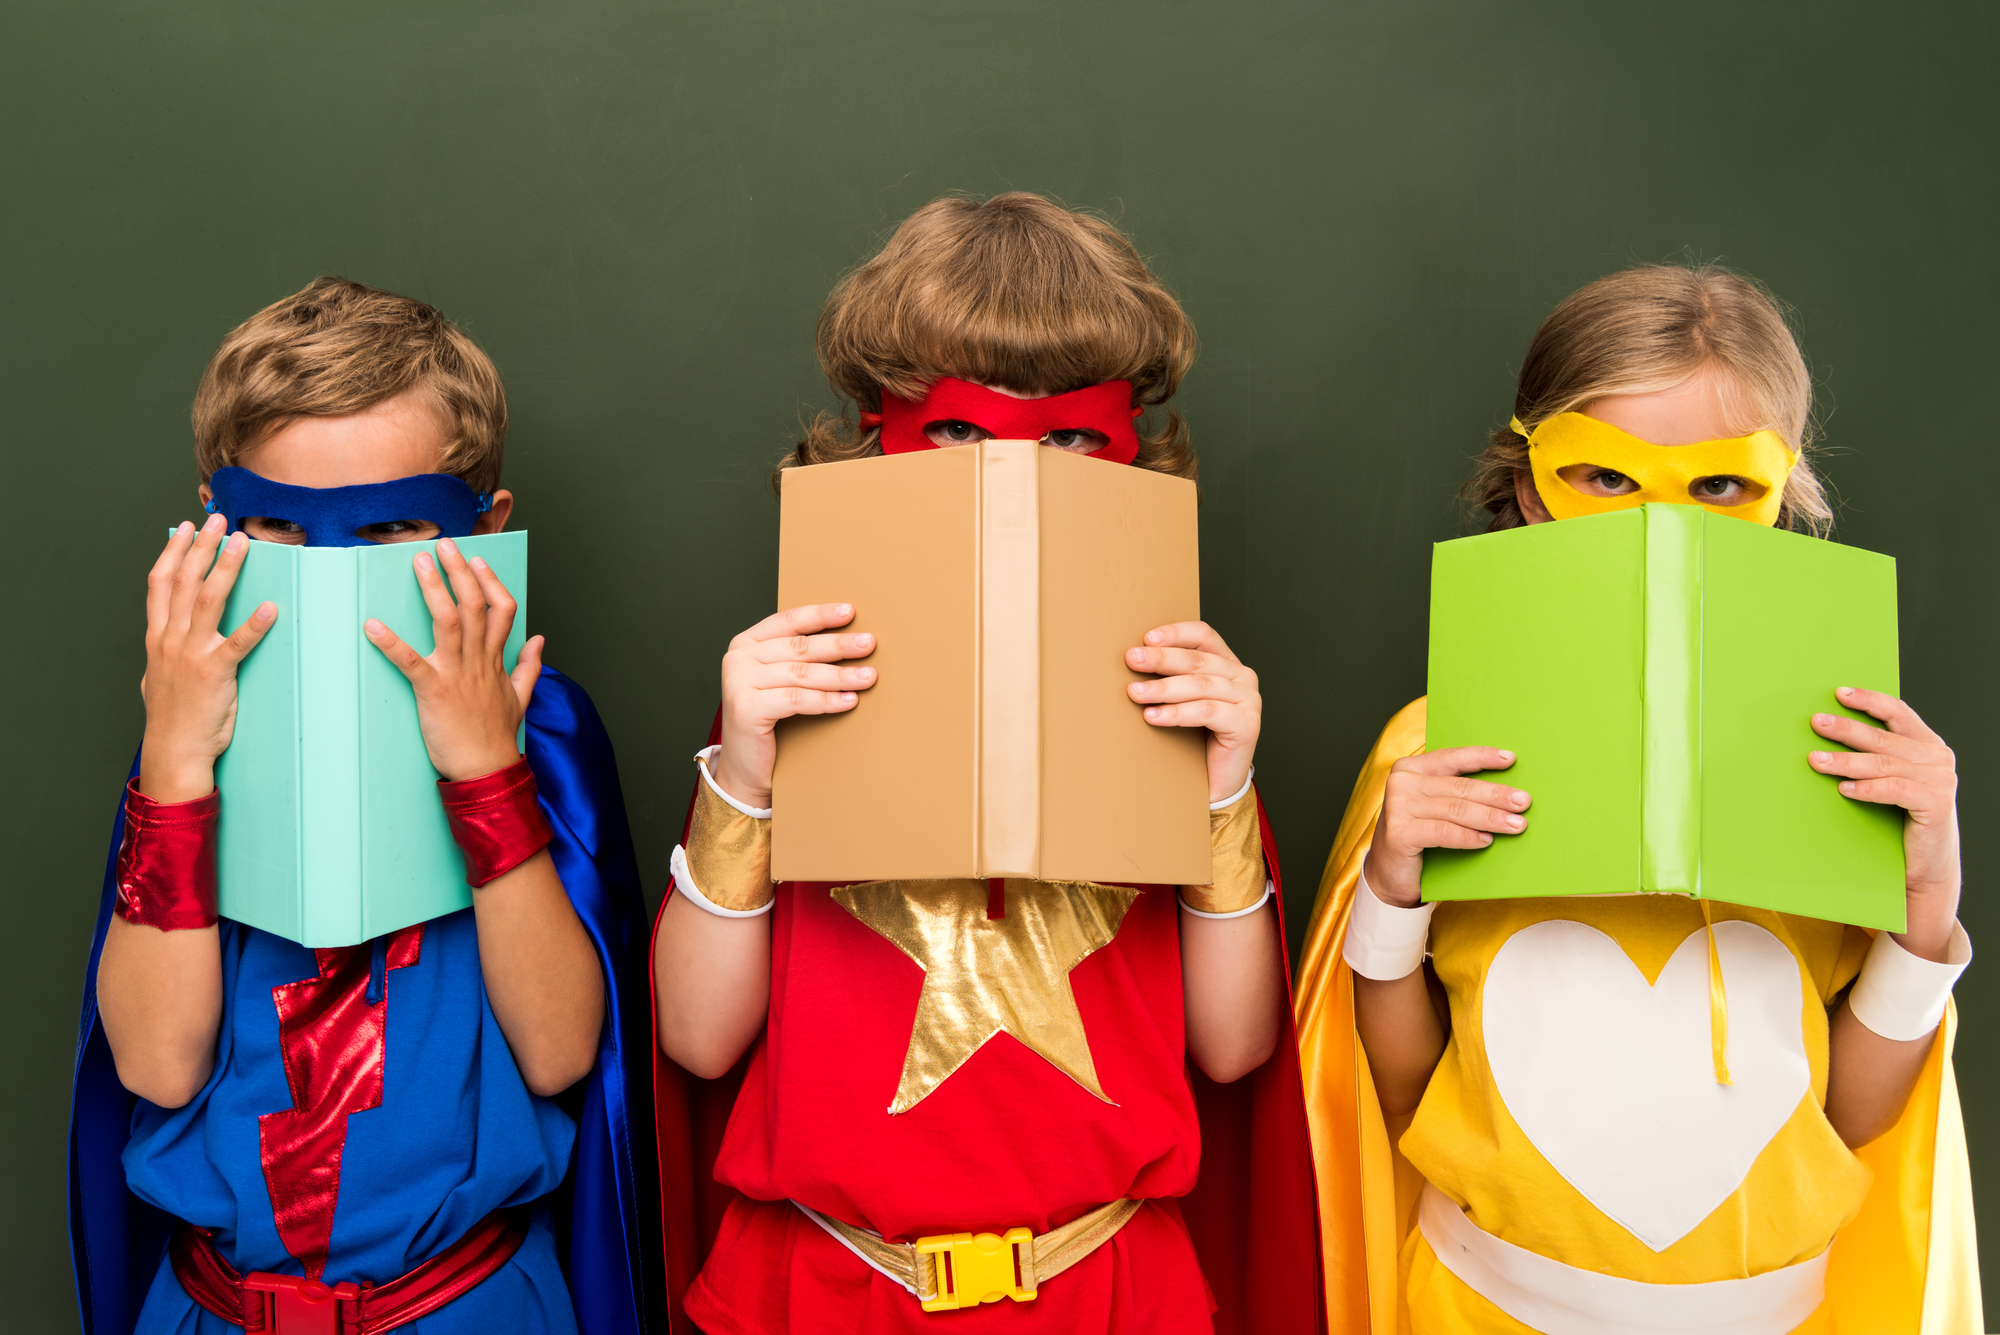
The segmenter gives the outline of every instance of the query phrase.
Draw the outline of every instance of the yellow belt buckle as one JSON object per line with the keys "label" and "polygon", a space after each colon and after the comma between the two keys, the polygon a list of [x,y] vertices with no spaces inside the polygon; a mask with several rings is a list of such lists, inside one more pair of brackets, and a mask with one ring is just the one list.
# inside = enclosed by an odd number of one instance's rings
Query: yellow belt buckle
{"label": "yellow belt buckle", "polygon": [[1003,1235],[962,1233],[919,1238],[915,1245],[918,1255],[931,1255],[936,1277],[937,1297],[921,1303],[925,1311],[950,1310],[997,1301],[1004,1296],[1023,1303],[1039,1296],[1036,1289],[1023,1289],[1020,1285],[1022,1271],[1016,1248],[1032,1247],[1034,1234],[1028,1227],[1014,1227]]}

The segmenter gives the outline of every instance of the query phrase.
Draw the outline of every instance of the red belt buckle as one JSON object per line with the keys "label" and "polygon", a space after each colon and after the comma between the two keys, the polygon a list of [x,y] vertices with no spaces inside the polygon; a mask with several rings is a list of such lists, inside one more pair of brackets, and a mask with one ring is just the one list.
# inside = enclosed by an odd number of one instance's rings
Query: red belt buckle
{"label": "red belt buckle", "polygon": [[263,1331],[270,1335],[349,1335],[358,1328],[358,1313],[353,1310],[360,1296],[360,1287],[351,1281],[332,1285],[299,1276],[253,1271],[242,1279],[246,1331]]}

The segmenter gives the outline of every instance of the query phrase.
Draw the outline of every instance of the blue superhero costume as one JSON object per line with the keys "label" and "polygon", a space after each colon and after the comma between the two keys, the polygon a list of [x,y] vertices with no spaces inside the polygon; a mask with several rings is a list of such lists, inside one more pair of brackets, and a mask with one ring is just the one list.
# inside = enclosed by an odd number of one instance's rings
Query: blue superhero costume
{"label": "blue superhero costume", "polygon": [[[646,984],[644,904],[610,741],[586,693],[566,676],[545,667],[526,716],[527,755],[554,838],[548,850],[607,976],[607,1013],[591,1075],[554,1101],[527,1091],[485,998],[470,909],[340,951],[317,951],[225,919],[219,926],[225,999],[213,1075],[188,1106],[168,1111],[135,1098],[120,1085],[95,1007],[96,971],[115,898],[112,876],[122,826],[116,823],[85,983],[69,1143],[71,1245],[85,1335],[173,1331],[220,1335],[237,1329],[193,1304],[165,1260],[165,1244],[177,1218],[213,1230],[216,1246],[239,1269],[301,1274],[300,1238],[320,1231],[327,1279],[393,1279],[446,1248],[500,1206],[528,1208],[529,1235],[508,1263],[454,1302],[400,1329],[419,1335],[498,1330],[620,1335],[657,1330],[658,1279],[657,1196],[648,1092],[652,1043]],[[342,520],[434,517],[437,475],[428,475],[428,497],[397,482],[337,490]],[[338,1186],[316,1220],[274,1210],[268,1184],[277,1177],[325,1184],[330,1172]],[[310,1017],[344,1004],[366,1018],[329,1057]],[[252,514],[295,518],[272,504],[274,485],[261,480]],[[318,492],[286,487],[292,509],[305,519]],[[286,1133],[315,1116],[331,1130],[316,1140]],[[445,513],[446,535],[465,536],[472,517]],[[308,1056],[333,1074],[311,1093]],[[243,517],[215,487],[233,529]]]}

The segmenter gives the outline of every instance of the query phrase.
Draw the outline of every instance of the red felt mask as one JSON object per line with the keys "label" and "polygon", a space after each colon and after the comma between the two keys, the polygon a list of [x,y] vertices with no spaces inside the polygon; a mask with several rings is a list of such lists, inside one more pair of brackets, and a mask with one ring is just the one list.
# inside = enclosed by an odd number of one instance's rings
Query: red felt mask
{"label": "red felt mask", "polygon": [[1132,407],[1130,381],[1117,380],[1046,398],[1020,399],[948,376],[937,381],[920,402],[910,402],[883,391],[881,414],[861,413],[862,428],[881,427],[881,445],[888,455],[940,447],[924,435],[928,426],[948,422],[963,422],[983,430],[993,439],[1042,440],[1052,432],[1089,430],[1103,435],[1109,443],[1087,456],[1124,464],[1132,463],[1139,449],[1134,420],[1143,409]]}

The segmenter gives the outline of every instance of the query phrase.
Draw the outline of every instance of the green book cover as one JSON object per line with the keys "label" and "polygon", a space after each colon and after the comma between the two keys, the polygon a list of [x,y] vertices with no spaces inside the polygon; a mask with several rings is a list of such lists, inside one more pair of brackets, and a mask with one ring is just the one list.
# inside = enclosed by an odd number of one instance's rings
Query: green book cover
{"label": "green book cover", "polygon": [[[418,551],[435,551],[435,541],[340,548],[304,547],[253,541],[225,611],[224,630],[239,624],[265,599],[280,609],[272,629],[239,668],[239,705],[232,741],[216,767],[222,802],[218,853],[220,914],[315,948],[349,945],[471,905],[463,861],[450,835],[420,731],[414,694],[406,679],[361,632],[366,617],[381,620],[422,654],[433,651],[432,622],[411,564]],[[461,552],[483,557],[520,604],[504,655],[511,669],[525,638],[527,534],[514,532],[458,539]]]}
{"label": "green book cover", "polygon": [[1422,880],[1426,901],[1637,893],[1678,893],[1877,928],[1905,928],[1901,810],[1847,799],[1805,758],[1812,749],[1839,749],[1811,730],[1813,712],[1845,713],[1832,694],[1841,685],[1899,693],[1895,569],[1892,558],[1680,505],[1651,505],[1450,541],[1434,547],[1426,749],[1485,744],[1516,752],[1512,770],[1479,776],[1517,785],[1534,795],[1526,831],[1475,851],[1429,850]]}

